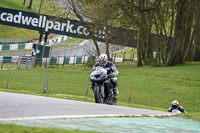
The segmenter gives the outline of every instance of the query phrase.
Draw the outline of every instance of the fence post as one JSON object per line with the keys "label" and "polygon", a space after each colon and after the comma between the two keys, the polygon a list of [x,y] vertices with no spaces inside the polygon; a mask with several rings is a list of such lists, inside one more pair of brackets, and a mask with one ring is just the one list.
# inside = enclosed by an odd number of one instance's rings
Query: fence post
{"label": "fence post", "polygon": [[134,51],[132,49],[133,54],[132,52],[132,61],[134,61]]}
{"label": "fence post", "polygon": [[45,68],[47,68],[48,58],[47,56],[46,59]]}
{"label": "fence post", "polygon": [[22,56],[20,56],[19,59],[18,69],[22,68],[21,67],[21,62]]}
{"label": "fence post", "polygon": [[48,74],[47,79],[45,85],[44,83],[43,93],[46,93],[48,89],[49,76]]}
{"label": "fence post", "polygon": [[132,93],[133,85],[131,85],[130,90],[128,103],[130,103],[132,99]]}
{"label": "fence post", "polygon": [[90,82],[89,78],[88,80],[88,84],[86,89],[85,96],[88,96],[88,93]]}
{"label": "fence post", "polygon": [[6,85],[6,89],[8,89],[8,87],[10,79],[11,71],[9,71],[8,76],[8,77]]}
{"label": "fence post", "polygon": [[20,57],[22,56],[19,56],[17,60],[17,69],[19,69]]}
{"label": "fence post", "polygon": [[86,66],[85,59],[85,54],[84,56],[83,59],[84,57],[83,61],[84,71]]}
{"label": "fence post", "polygon": [[52,57],[50,57],[50,64],[52,69],[52,63],[53,65],[52,61]]}
{"label": "fence post", "polygon": [[66,56],[64,55],[63,65],[62,66],[66,65],[65,64],[65,60]]}
{"label": "fence post", "polygon": [[123,62],[124,64],[125,56],[125,50],[124,52],[123,58]]}
{"label": "fence post", "polygon": [[59,65],[59,56],[57,56],[57,69]]}
{"label": "fence post", "polygon": [[75,63],[76,55],[74,55],[73,66]]}
{"label": "fence post", "polygon": [[25,68],[28,69],[30,64],[29,59],[29,57],[27,57],[26,64],[25,63]]}
{"label": "fence post", "polygon": [[2,71],[3,68],[3,62],[2,60],[1,69]]}
{"label": "fence post", "polygon": [[116,53],[114,53],[114,61],[113,61],[115,64],[116,57]]}
{"label": "fence post", "polygon": [[83,62],[82,62],[84,66],[85,62],[85,54],[83,57]]}
{"label": "fence post", "polygon": [[130,61],[132,61],[132,49],[130,52]]}
{"label": "fence post", "polygon": [[40,59],[40,69],[42,65],[42,58],[38,58]]}

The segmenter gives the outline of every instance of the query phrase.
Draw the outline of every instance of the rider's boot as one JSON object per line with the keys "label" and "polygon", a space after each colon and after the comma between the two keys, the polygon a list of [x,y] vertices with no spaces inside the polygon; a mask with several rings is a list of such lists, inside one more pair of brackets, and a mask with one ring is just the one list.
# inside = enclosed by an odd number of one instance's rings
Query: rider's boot
{"label": "rider's boot", "polygon": [[118,89],[116,88],[114,88],[113,92],[114,96],[113,96],[111,101],[111,105],[117,105],[117,97],[119,93]]}
{"label": "rider's boot", "polygon": [[113,90],[114,95],[116,98],[119,94],[118,88],[116,86]]}

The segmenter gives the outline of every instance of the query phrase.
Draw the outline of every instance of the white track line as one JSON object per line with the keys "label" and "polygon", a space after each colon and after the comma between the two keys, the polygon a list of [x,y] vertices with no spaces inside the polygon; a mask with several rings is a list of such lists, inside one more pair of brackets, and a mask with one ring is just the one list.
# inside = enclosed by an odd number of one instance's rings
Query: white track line
{"label": "white track line", "polygon": [[172,114],[156,115],[131,115],[115,114],[106,114],[104,115],[62,115],[46,116],[39,116],[25,117],[21,117],[5,118],[0,118],[0,122],[11,121],[16,121],[31,120],[37,120],[52,119],[65,119],[80,118],[90,118],[105,117],[155,117],[168,116],[172,116],[176,114]]}

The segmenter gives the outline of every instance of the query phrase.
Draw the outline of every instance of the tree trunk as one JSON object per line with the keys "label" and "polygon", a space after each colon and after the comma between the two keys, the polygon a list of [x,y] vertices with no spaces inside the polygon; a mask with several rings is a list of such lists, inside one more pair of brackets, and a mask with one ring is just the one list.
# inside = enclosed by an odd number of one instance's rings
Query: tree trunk
{"label": "tree trunk", "polygon": [[192,46],[194,39],[194,37],[196,29],[194,29],[193,33],[192,31],[192,36],[187,47],[184,57],[184,61],[190,60],[189,55],[190,50]]}
{"label": "tree trunk", "polygon": [[38,13],[39,15],[41,13],[42,5],[43,0],[40,0],[40,5]]}
{"label": "tree trunk", "polygon": [[193,55],[193,61],[200,61],[200,43],[199,41],[197,45],[196,43],[195,50],[195,51]]}
{"label": "tree trunk", "polygon": [[23,5],[27,4],[26,3],[26,0],[24,0]]}
{"label": "tree trunk", "polygon": [[100,56],[100,50],[98,44],[96,40],[92,38],[93,41],[96,48],[96,52],[97,56]]}
{"label": "tree trunk", "polygon": [[[139,40],[137,41],[137,67],[141,67],[142,66],[142,50],[141,49],[142,49],[142,46],[141,47],[142,43],[139,37]],[[140,37],[140,36],[139,36]]]}
{"label": "tree trunk", "polygon": [[166,62],[168,62],[169,58],[171,44],[173,40],[172,41],[172,36],[174,25],[174,20],[175,14],[174,16],[175,9],[174,2],[173,1],[175,0],[171,0],[171,10],[172,8],[171,17],[173,18],[171,18],[170,33],[169,38],[167,42],[166,55],[165,54],[166,60],[165,58]]}
{"label": "tree trunk", "polygon": [[[195,22],[195,34],[194,37],[195,35],[194,40],[194,44],[192,53],[193,55],[193,60],[196,61],[200,61],[200,8],[198,8],[198,10],[196,12],[196,17],[197,15]],[[200,4],[200,1],[196,0],[198,1],[198,4]]]}
{"label": "tree trunk", "polygon": [[28,9],[32,9],[33,0],[30,0],[29,4]]}
{"label": "tree trunk", "polygon": [[144,0],[140,0],[139,4],[140,8],[139,15],[139,22],[140,20],[139,27],[139,33],[138,38],[139,36],[137,44],[137,67],[141,67],[143,65],[142,62],[143,44],[144,46],[144,20],[145,16],[143,11],[144,7],[145,0],[144,2]]}
{"label": "tree trunk", "polygon": [[187,56],[192,44],[194,36],[194,30],[191,36],[191,34],[193,23],[194,17],[193,19],[194,13],[194,1],[190,1],[189,3],[188,0],[186,6],[187,4],[188,8],[186,8],[186,13],[185,11],[186,16],[185,21],[186,21],[185,26],[186,27],[184,39],[184,59],[183,59],[184,61],[189,60],[188,56]]}
{"label": "tree trunk", "polygon": [[185,0],[179,0],[177,3],[178,8],[177,11],[176,19],[175,32],[175,41],[170,52],[170,58],[169,56],[168,66],[172,66],[174,65],[183,63],[184,49],[183,50],[184,46],[183,48],[184,45],[183,36],[185,32],[184,27],[184,12]]}
{"label": "tree trunk", "polygon": [[191,56],[192,54],[192,57],[190,56],[192,59],[192,60],[196,61],[200,61],[200,10],[199,6],[200,2],[199,0],[195,0],[194,3],[194,8],[193,6],[194,12],[194,19],[195,17],[194,21],[195,25],[194,26],[194,30],[192,35],[192,39],[194,39],[194,44],[192,40],[190,43],[190,47],[188,47],[187,52],[185,56],[189,55],[189,52]]}

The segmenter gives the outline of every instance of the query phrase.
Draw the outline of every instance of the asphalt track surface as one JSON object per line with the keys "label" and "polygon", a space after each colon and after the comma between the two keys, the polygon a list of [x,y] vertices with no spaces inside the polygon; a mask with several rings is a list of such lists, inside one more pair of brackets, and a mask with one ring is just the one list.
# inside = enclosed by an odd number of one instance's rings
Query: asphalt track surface
{"label": "asphalt track surface", "polygon": [[[50,52],[51,56],[55,57],[62,56],[82,56],[86,55],[84,56],[89,56],[89,52],[90,54],[93,50],[94,52],[94,43],[93,45],[92,41],[85,40],[79,44],[80,46],[64,49],[58,50],[52,50],[51,54]],[[22,56],[31,55],[31,52],[16,52],[14,53],[9,51],[6,53],[1,53],[0,51],[0,56]]]}
{"label": "asphalt track surface", "polygon": [[125,107],[84,102],[54,98],[40,96],[28,95],[12,93],[4,92],[0,92],[0,123],[10,123],[28,126],[49,127],[61,128],[66,129],[75,130],[75,129],[87,131],[109,132],[118,133],[125,133],[123,132],[132,133],[169,133],[174,132],[189,133],[200,133],[200,122],[197,122],[177,117],[168,117],[158,118],[153,116],[170,116],[174,114],[166,112],[134,108]]}
{"label": "asphalt track surface", "polygon": [[17,120],[38,119],[59,118],[64,118],[93,117],[114,116],[161,116],[165,115],[167,116],[172,114],[167,112],[158,111],[143,109],[133,108],[118,106],[109,105],[84,102],[69,100],[54,98],[38,96],[30,95],[18,94],[14,93],[0,92],[0,121],[5,120]]}
{"label": "asphalt track surface", "polygon": [[[52,50],[50,54],[51,57],[58,57],[61,56],[59,57],[67,56],[65,57],[76,56],[88,56],[95,55],[95,49],[96,49],[93,43],[93,41],[89,40],[84,40],[83,42],[79,43],[79,46],[70,48],[63,49],[57,50]],[[10,51],[6,52],[8,53],[1,53],[0,51],[0,56],[22,56],[31,55],[31,52],[24,52],[22,53],[18,52],[14,53]],[[100,48],[102,53],[105,53],[105,45],[102,43],[98,43],[98,44]],[[110,48],[110,53],[113,53],[115,50],[112,51],[112,49],[116,49],[113,47],[118,47],[118,48],[121,46],[117,46],[111,45]]]}

